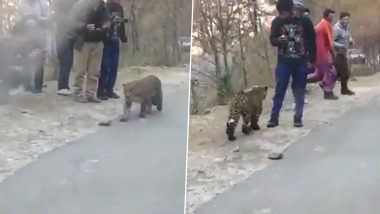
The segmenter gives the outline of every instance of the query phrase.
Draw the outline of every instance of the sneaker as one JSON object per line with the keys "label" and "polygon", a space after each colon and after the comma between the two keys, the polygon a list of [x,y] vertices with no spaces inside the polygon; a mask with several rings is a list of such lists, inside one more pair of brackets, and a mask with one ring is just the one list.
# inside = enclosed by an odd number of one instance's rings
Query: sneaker
{"label": "sneaker", "polygon": [[67,96],[69,96],[73,93],[68,89],[61,89],[58,91],[58,95]]}
{"label": "sneaker", "polygon": [[108,98],[117,99],[119,99],[121,97],[114,92],[112,92],[108,94]]}
{"label": "sneaker", "polygon": [[270,120],[267,125],[267,128],[273,128],[278,126],[279,124],[278,119],[270,119]]}
{"label": "sneaker", "polygon": [[102,101],[96,97],[91,96],[87,98],[88,102],[93,103],[99,103]]}
{"label": "sneaker", "polygon": [[298,117],[294,117],[294,127],[299,128],[303,127],[302,118]]}

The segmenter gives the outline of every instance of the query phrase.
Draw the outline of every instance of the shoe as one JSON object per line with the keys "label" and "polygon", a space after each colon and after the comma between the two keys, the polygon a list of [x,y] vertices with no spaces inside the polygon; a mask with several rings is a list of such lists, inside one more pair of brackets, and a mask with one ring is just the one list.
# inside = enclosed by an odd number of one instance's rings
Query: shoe
{"label": "shoe", "polygon": [[324,90],[324,86],[322,82],[321,82],[318,84],[321,89]]}
{"label": "shoe", "polygon": [[31,89],[31,92],[37,94],[38,93],[42,93],[42,89]]}
{"label": "shoe", "polygon": [[58,95],[67,96],[69,96],[73,93],[68,89],[61,89],[58,91]]}
{"label": "shoe", "polygon": [[295,115],[294,120],[294,127],[299,128],[303,127],[302,118],[300,117],[296,117]]}
{"label": "shoe", "polygon": [[103,90],[98,90],[97,94],[97,98],[101,100],[108,100],[108,97],[105,91]]}
{"label": "shoe", "polygon": [[346,95],[351,96],[355,95],[355,92],[351,91],[351,90],[347,88],[345,89],[341,89],[341,95]]}
{"label": "shoe", "polygon": [[108,98],[117,99],[119,99],[121,97],[114,92],[110,92],[108,95]]}
{"label": "shoe", "polygon": [[324,99],[327,100],[338,100],[339,99],[336,95],[335,96],[333,92],[324,92]]}
{"label": "shoe", "polygon": [[88,103],[88,101],[85,97],[81,96],[75,96],[75,99],[74,100],[79,103]]}
{"label": "shoe", "polygon": [[273,128],[278,126],[279,124],[278,119],[270,119],[267,125],[267,128]]}
{"label": "shoe", "polygon": [[93,103],[101,103],[101,100],[96,97],[91,96],[87,98],[88,102]]}
{"label": "shoe", "polygon": [[101,93],[99,94],[98,92],[97,98],[101,100],[108,100],[108,96],[105,95]]}

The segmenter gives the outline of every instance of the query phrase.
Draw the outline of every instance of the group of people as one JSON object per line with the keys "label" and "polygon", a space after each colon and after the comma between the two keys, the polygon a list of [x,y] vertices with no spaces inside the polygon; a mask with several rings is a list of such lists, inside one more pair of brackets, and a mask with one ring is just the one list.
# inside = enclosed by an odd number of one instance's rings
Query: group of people
{"label": "group of people", "polygon": [[292,81],[291,86],[295,101],[294,127],[302,127],[303,112],[305,101],[306,87],[307,83],[318,82],[324,93],[324,99],[331,100],[336,100],[339,98],[333,92],[338,78],[340,79],[341,85],[341,95],[354,95],[355,93],[348,88],[348,81],[350,77],[349,61],[347,56],[349,47],[353,45],[354,41],[351,35],[349,26],[350,14],[346,12],[341,12],[339,20],[333,27],[333,19],[335,11],[331,9],[326,9],[320,22],[315,27],[309,17],[310,11],[306,8],[301,0],[278,0],[276,6],[279,14],[272,22],[270,38],[272,45],[278,48],[278,60],[275,73],[276,81],[276,86],[270,120],[267,125],[268,129],[279,125],[279,116],[290,80]]}
{"label": "group of people", "polygon": [[[22,0],[18,6],[18,12],[15,25],[12,31],[15,35],[19,35],[24,38],[25,43],[22,47],[31,46],[33,51],[27,51],[28,53],[25,61],[33,62],[32,65],[25,66],[25,69],[32,68],[33,77],[30,85],[27,84],[26,90],[30,90],[34,93],[41,93],[43,89],[44,69],[47,53],[47,48],[49,32],[55,28],[57,57],[59,62],[58,93],[60,95],[68,96],[74,94],[75,101],[83,103],[90,102],[97,103],[110,98],[120,98],[113,90],[116,80],[119,62],[120,50],[120,42],[127,42],[125,27],[127,21],[124,17],[123,7],[118,0],[108,0],[106,3],[101,0],[56,0],[52,2],[55,9],[55,13],[51,14],[46,0]],[[74,91],[70,89],[69,79],[72,69],[76,73],[74,85]]]}

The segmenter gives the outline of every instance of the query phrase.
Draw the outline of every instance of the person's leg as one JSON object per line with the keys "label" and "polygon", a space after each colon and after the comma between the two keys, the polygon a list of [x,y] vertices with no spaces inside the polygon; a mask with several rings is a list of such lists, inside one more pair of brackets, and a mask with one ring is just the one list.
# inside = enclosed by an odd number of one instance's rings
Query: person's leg
{"label": "person's leg", "polygon": [[338,97],[334,95],[333,91],[335,86],[336,78],[336,74],[335,76],[333,69],[332,71],[332,66],[331,66],[327,63],[326,63],[318,65],[318,69],[322,71],[321,72],[323,76],[322,82],[321,86],[324,92],[324,99],[331,100],[337,100],[338,98]]}
{"label": "person's leg", "polygon": [[61,44],[57,44],[57,46],[60,45],[57,52],[58,57],[59,61],[59,69],[58,86],[58,90],[59,90],[58,94],[65,95],[69,95],[70,93],[69,80],[70,74],[73,64],[74,52],[73,41],[68,38],[64,38],[66,39],[62,39]]}
{"label": "person's leg", "polygon": [[86,92],[86,96],[90,102],[100,103],[99,102],[101,101],[96,97],[97,93],[99,76],[100,76],[100,72],[101,62],[103,54],[103,47],[104,47],[103,43],[99,42],[100,43],[91,43],[91,50],[88,67],[88,74]]}
{"label": "person's leg", "polygon": [[302,127],[302,122],[303,112],[304,106],[305,92],[307,81],[307,69],[305,65],[301,65],[297,67],[295,66],[292,70],[293,86],[292,86],[295,99],[296,103],[295,107],[294,124],[295,127]]}
{"label": "person's leg", "polygon": [[318,82],[322,80],[322,75],[319,69],[318,70],[318,66],[316,66],[316,68],[314,70],[308,69],[307,80],[308,83],[314,83]]}
{"label": "person's leg", "polygon": [[25,92],[29,92],[33,90],[33,88],[34,82],[33,82],[35,74],[36,67],[34,58],[29,54],[29,55],[24,56],[20,62],[21,66],[22,72],[24,72],[26,77],[25,81],[23,83],[24,88]]}
{"label": "person's leg", "polygon": [[97,94],[98,98],[104,100],[108,99],[108,98],[105,93],[106,91],[107,80],[109,77],[110,68],[111,60],[111,48],[112,48],[109,43],[107,43],[104,45],[102,58],[101,64],[100,77],[99,79],[98,90]]}
{"label": "person's leg", "polygon": [[337,54],[336,58],[335,59],[335,66],[336,70],[341,82],[341,94],[344,95],[354,95],[355,93],[348,88],[348,82],[350,75],[349,67],[348,65],[348,61],[347,57],[343,54]]}
{"label": "person's leg", "polygon": [[356,93],[349,89],[348,84],[349,81],[351,77],[351,69],[349,61],[346,55],[344,55],[343,58],[346,66],[345,73],[346,74],[344,79],[342,80],[345,80],[341,82],[342,86],[342,95],[350,95],[348,96],[356,95],[354,94]]}
{"label": "person's leg", "polygon": [[[307,83],[314,83],[320,81],[322,78],[322,76],[318,70],[318,69],[314,68],[307,68]],[[305,95],[308,95],[310,92],[306,87],[305,91]],[[305,96],[304,104],[309,104],[309,101],[308,101]],[[295,109],[295,96],[294,98],[294,102],[292,106],[292,109]],[[294,97],[294,87],[293,89],[294,84],[292,84],[292,91]]]}
{"label": "person's leg", "polygon": [[74,57],[75,57],[74,70],[76,74],[75,81],[74,83],[76,100],[80,102],[85,102],[87,101],[85,97],[84,96],[83,88],[84,86],[85,76],[87,73],[88,69],[88,65],[90,49],[90,44],[86,43],[84,43],[82,49],[79,51],[75,50]]}
{"label": "person's leg", "polygon": [[36,67],[34,78],[34,87],[32,92],[35,93],[41,93],[43,88],[44,69],[46,54],[42,52],[37,55],[36,57]]}
{"label": "person's leg", "polygon": [[275,94],[273,98],[273,106],[269,123],[267,125],[268,129],[274,127],[278,125],[278,122],[280,111],[282,107],[287,88],[289,84],[290,77],[292,66],[289,65],[284,63],[278,63],[275,74],[276,79],[276,83]]}
{"label": "person's leg", "polygon": [[118,42],[116,42],[112,44],[112,46],[110,60],[111,63],[110,64],[109,76],[108,76],[106,89],[107,95],[110,98],[118,99],[120,97],[115,93],[114,92],[114,86],[116,81],[119,63],[120,51],[120,43]]}

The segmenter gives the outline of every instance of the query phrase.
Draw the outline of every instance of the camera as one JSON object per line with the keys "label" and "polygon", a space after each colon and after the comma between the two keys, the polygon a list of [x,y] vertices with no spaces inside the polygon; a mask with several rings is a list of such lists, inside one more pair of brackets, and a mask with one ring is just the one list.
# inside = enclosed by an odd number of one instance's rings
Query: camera
{"label": "camera", "polygon": [[121,18],[118,14],[119,13],[113,12],[111,15],[111,22],[117,24],[121,24],[129,22],[127,21],[129,20],[125,18]]}

